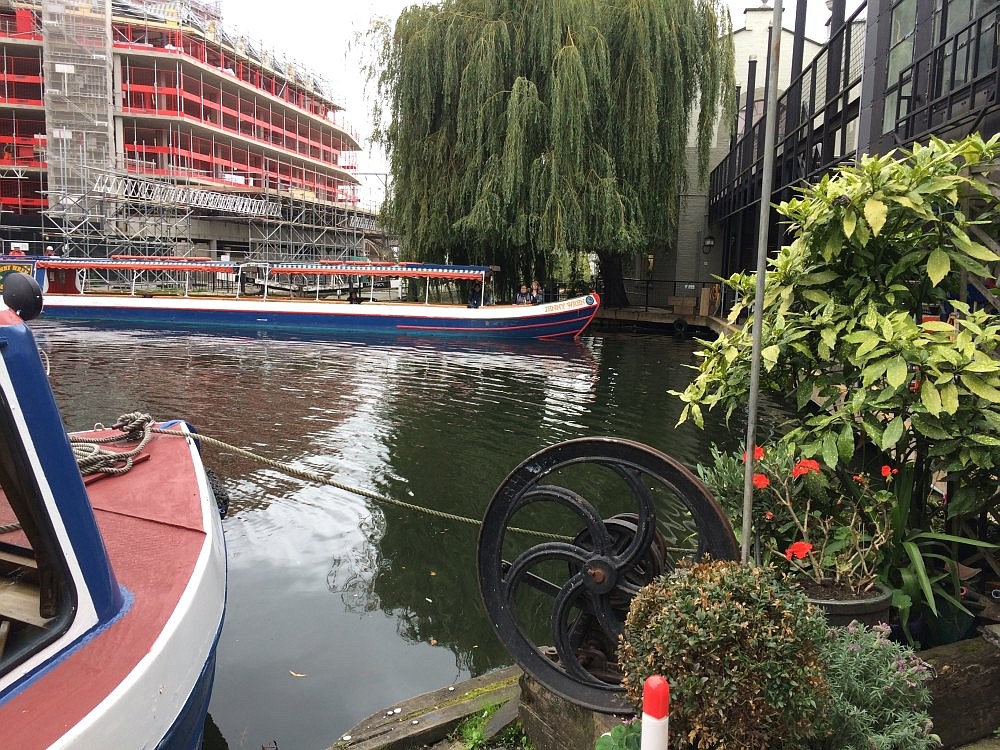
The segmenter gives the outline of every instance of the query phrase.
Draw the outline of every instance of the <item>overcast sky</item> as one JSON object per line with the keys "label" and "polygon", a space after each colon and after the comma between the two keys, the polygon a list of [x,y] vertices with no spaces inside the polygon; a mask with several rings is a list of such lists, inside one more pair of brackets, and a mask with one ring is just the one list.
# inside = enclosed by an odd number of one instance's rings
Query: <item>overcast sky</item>
{"label": "overcast sky", "polygon": [[[346,108],[346,124],[362,139],[365,149],[358,157],[358,172],[384,173],[388,167],[380,150],[370,148],[368,141],[371,132],[370,115],[363,76],[359,73],[359,53],[353,41],[355,34],[367,30],[373,17],[384,17],[394,22],[404,7],[415,4],[414,0],[242,0],[221,0],[224,26],[260,43],[263,47],[301,64],[328,82],[338,102]],[[826,37],[823,20],[829,15],[822,0],[809,0],[810,20],[807,34],[818,41]],[[743,10],[748,6],[761,7],[755,0],[728,0],[735,29],[743,26]],[[361,195],[362,201],[375,200],[380,192],[381,177],[368,177]],[[784,0],[784,26],[791,29],[794,24],[794,0]]]}

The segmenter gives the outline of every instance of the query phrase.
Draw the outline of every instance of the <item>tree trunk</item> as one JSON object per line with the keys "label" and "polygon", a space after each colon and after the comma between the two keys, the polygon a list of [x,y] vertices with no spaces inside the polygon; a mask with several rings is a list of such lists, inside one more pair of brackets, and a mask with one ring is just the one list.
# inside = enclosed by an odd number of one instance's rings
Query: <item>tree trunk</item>
{"label": "tree trunk", "polygon": [[627,307],[629,304],[624,285],[621,255],[611,253],[605,250],[597,251],[599,261],[601,277],[603,283],[602,296],[602,304],[607,307]]}

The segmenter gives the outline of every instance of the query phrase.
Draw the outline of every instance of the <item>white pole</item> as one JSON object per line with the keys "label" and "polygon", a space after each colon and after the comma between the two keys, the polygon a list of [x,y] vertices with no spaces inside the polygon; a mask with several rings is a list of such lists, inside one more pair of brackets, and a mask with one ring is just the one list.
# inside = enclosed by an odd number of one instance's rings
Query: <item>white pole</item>
{"label": "white pole", "polygon": [[[775,150],[778,90],[778,72],[780,64],[780,46],[782,30],[782,0],[775,0],[771,25],[771,41],[768,62],[769,73],[761,181],[760,211],[759,216],[755,299],[753,313],[751,375],[748,403],[748,419],[746,437],[746,456],[744,478],[744,495],[742,527],[741,561],[745,564],[749,561],[750,543],[752,532],[754,449],[756,442],[756,425],[759,390],[761,350],[761,335],[767,255],[767,245]],[[749,128],[745,137],[751,137]]]}
{"label": "white pole", "polygon": [[659,675],[652,675],[644,680],[643,691],[640,750],[669,750],[669,713],[670,691],[669,684],[665,678]]}

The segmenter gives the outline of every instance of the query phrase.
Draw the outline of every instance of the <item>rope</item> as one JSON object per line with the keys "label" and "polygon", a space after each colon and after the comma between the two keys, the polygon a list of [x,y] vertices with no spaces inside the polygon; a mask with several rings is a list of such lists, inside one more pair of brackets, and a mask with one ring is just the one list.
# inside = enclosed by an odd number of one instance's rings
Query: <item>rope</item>
{"label": "rope", "polygon": [[[102,474],[121,475],[132,469],[133,461],[147,445],[152,436],[152,416],[138,412],[133,412],[120,417],[112,427],[125,434],[111,435],[101,438],[87,438],[70,435],[69,439],[82,475]],[[120,452],[105,449],[101,446],[124,441],[137,442],[135,449]],[[94,429],[98,429],[102,426],[98,425]]]}
{"label": "rope", "polygon": [[[218,447],[273,468],[291,476],[308,481],[323,484],[379,502],[442,519],[478,526],[482,524],[481,520],[423,507],[340,482],[323,473],[296,467],[274,460],[199,433],[187,433],[162,428],[152,427],[151,432],[166,435],[181,437],[189,437],[203,444]],[[516,527],[509,527],[509,531],[522,534],[557,540],[571,541],[572,537]]]}
{"label": "rope", "polygon": [[[481,527],[481,520],[423,507],[340,482],[326,474],[289,465],[198,433],[190,433],[151,426],[154,420],[147,414],[133,412],[120,417],[112,427],[124,433],[100,438],[87,438],[70,435],[69,439],[82,475],[100,474],[121,475],[132,469],[133,461],[147,445],[153,433],[184,438],[190,437],[202,444],[221,448],[275,469],[288,475],[307,481],[323,484],[382,503],[438,518]],[[510,532],[555,540],[572,541],[572,537],[516,527],[507,527]],[[107,450],[101,446],[124,441],[137,442],[137,446],[128,452]],[[21,528],[19,523],[0,527],[0,535]],[[103,429],[103,425],[97,424],[94,429]]]}

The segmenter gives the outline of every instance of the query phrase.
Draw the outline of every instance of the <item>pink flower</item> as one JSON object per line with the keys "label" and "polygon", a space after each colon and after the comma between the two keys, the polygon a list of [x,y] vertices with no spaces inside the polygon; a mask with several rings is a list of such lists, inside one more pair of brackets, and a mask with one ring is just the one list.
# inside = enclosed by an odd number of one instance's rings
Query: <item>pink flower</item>
{"label": "pink flower", "polygon": [[803,559],[813,548],[812,544],[802,541],[798,541],[791,544],[785,552],[785,557],[790,562],[793,558],[798,559]]}

